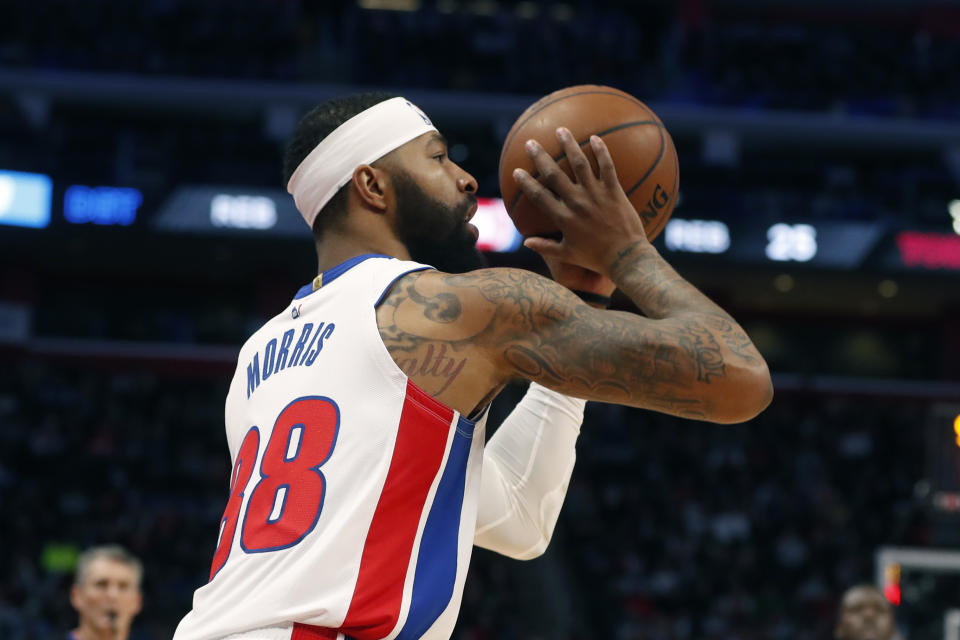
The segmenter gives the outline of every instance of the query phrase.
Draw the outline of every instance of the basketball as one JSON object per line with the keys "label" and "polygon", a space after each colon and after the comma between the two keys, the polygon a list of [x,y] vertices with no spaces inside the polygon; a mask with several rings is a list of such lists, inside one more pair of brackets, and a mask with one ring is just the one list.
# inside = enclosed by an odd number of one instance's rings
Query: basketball
{"label": "basketball", "polygon": [[556,91],[535,102],[520,116],[509,131],[502,149],[499,166],[500,188],[506,209],[520,233],[526,236],[554,235],[558,230],[548,216],[537,209],[522,193],[511,175],[518,166],[537,178],[537,172],[524,147],[526,140],[535,139],[555,159],[568,176],[573,176],[555,131],[560,126],[568,128],[579,143],[596,173],[598,164],[588,143],[591,134],[601,137],[610,151],[620,183],[643,222],[647,236],[651,241],[662,231],[674,208],[679,184],[678,160],[672,139],[658,116],[642,102],[629,94],[610,87],[594,85],[578,85]]}

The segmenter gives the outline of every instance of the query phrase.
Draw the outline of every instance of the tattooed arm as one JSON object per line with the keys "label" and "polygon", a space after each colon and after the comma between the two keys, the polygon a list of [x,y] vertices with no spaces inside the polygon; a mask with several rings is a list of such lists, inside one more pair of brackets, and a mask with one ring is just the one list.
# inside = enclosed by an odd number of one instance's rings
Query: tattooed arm
{"label": "tattooed arm", "polygon": [[489,269],[458,275],[419,271],[398,281],[376,312],[382,338],[395,361],[415,382],[442,401],[465,413],[488,402],[510,378],[525,378],[571,396],[643,407],[681,416],[726,423],[750,419],[770,404],[772,389],[766,364],[742,328],[727,314],[676,273],[647,241],[639,218],[620,187],[609,154],[598,138],[591,143],[601,171],[597,177],[576,142],[566,133],[560,136],[577,180],[573,183],[537,145],[529,147],[544,185],[520,171],[516,176],[525,195],[551,216],[563,232],[563,242],[531,237],[526,244],[551,260],[578,266],[612,280],[648,317],[591,308],[565,288],[534,273],[513,269]]}
{"label": "tattooed arm", "polygon": [[[464,308],[490,319],[470,337],[470,343],[484,352],[504,378],[523,377],[568,395],[641,407],[681,416],[725,423],[751,419],[770,402],[770,386],[765,364],[742,329],[730,317],[691,287],[690,297],[702,296],[708,311],[684,308],[682,304],[698,304],[681,297],[680,303],[665,296],[664,317],[653,319],[632,314],[591,308],[563,287],[534,273],[510,269],[489,269],[462,275],[430,274],[420,279],[423,286],[428,278],[461,301]],[[635,287],[627,276],[617,282],[630,295]],[[636,294],[635,301],[643,305],[644,297]],[[670,305],[676,303],[682,310],[675,313]]]}
{"label": "tattooed arm", "polygon": [[737,322],[679,275],[664,261],[647,239],[640,219],[619,184],[611,157],[601,139],[594,136],[589,143],[599,167],[596,174],[579,145],[565,128],[556,130],[573,172],[572,180],[539,145],[531,141],[526,146],[540,176],[538,181],[520,169],[513,174],[524,194],[559,226],[564,238],[559,242],[542,238],[529,238],[525,244],[549,259],[574,264],[610,278],[648,317],[590,309],[555,285],[526,276],[501,274],[487,277],[513,283],[513,292],[505,297],[512,305],[529,309],[530,335],[505,339],[502,359],[507,367],[546,386],[574,395],[650,408],[669,413],[719,422],[741,422],[764,410],[773,396],[767,364]]}
{"label": "tattooed arm", "polygon": [[400,280],[377,310],[382,339],[396,362],[414,381],[437,398],[466,414],[487,403],[510,378],[526,378],[571,396],[643,407],[676,415],[719,422],[736,422],[752,418],[769,403],[771,391],[766,365],[746,334],[733,319],[673,272],[660,257],[639,250],[621,258],[616,281],[650,317],[589,307],[565,288],[532,272],[516,269],[487,269],[460,275],[426,272],[413,273]]}

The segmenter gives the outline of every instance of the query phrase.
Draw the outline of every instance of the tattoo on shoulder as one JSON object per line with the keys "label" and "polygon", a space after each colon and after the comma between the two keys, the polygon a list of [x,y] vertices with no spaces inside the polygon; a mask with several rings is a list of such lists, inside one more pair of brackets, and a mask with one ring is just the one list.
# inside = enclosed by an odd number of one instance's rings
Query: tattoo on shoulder
{"label": "tattoo on shoulder", "polygon": [[415,287],[411,285],[406,289],[411,300],[423,306],[423,313],[425,317],[436,322],[447,323],[455,321],[461,316],[462,310],[461,302],[456,295],[448,293],[439,293],[431,297],[424,296],[418,292]]}
{"label": "tattoo on shoulder", "polygon": [[424,332],[411,330],[418,324],[405,319],[405,314],[401,312],[401,305],[407,301],[413,303],[424,319],[441,326],[456,322],[462,315],[463,311],[460,299],[454,294],[441,292],[435,295],[427,295],[418,290],[416,284],[421,274],[412,274],[398,282],[381,303],[377,318],[385,318],[386,322],[380,322],[380,333],[384,344],[397,365],[410,377],[416,377],[429,393],[438,395],[448,389],[462,373],[468,361],[467,356],[457,353],[457,343],[439,339]]}

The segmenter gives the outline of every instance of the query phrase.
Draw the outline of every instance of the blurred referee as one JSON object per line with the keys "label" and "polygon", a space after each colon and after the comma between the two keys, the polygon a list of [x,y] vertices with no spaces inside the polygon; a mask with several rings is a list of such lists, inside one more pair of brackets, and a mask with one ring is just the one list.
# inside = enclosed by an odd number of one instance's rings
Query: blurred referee
{"label": "blurred referee", "polygon": [[74,583],[71,589],[71,603],[78,613],[79,619],[77,627],[67,634],[67,640],[128,640],[132,619],[140,612],[142,605],[142,594],[140,588],[143,571],[141,561],[120,545],[104,545],[90,548],[80,555]]}

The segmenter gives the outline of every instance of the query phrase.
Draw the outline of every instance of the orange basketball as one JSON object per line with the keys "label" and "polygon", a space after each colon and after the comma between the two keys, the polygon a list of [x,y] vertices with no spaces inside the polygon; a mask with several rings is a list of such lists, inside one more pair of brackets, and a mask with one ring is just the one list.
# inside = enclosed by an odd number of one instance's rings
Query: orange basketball
{"label": "orange basketball", "polygon": [[558,231],[555,225],[522,194],[512,176],[514,168],[523,168],[536,177],[537,173],[523,146],[528,139],[536,139],[572,179],[572,173],[555,131],[560,125],[568,128],[579,143],[596,172],[597,164],[589,143],[590,135],[597,135],[603,139],[612,156],[620,183],[643,222],[650,241],[662,231],[674,208],[679,184],[678,160],[672,139],[659,118],[644,104],[629,94],[610,87],[594,85],[580,85],[559,90],[544,97],[529,107],[516,121],[508,134],[501,153],[499,168],[500,187],[506,208],[520,233],[526,236],[550,235]]}

